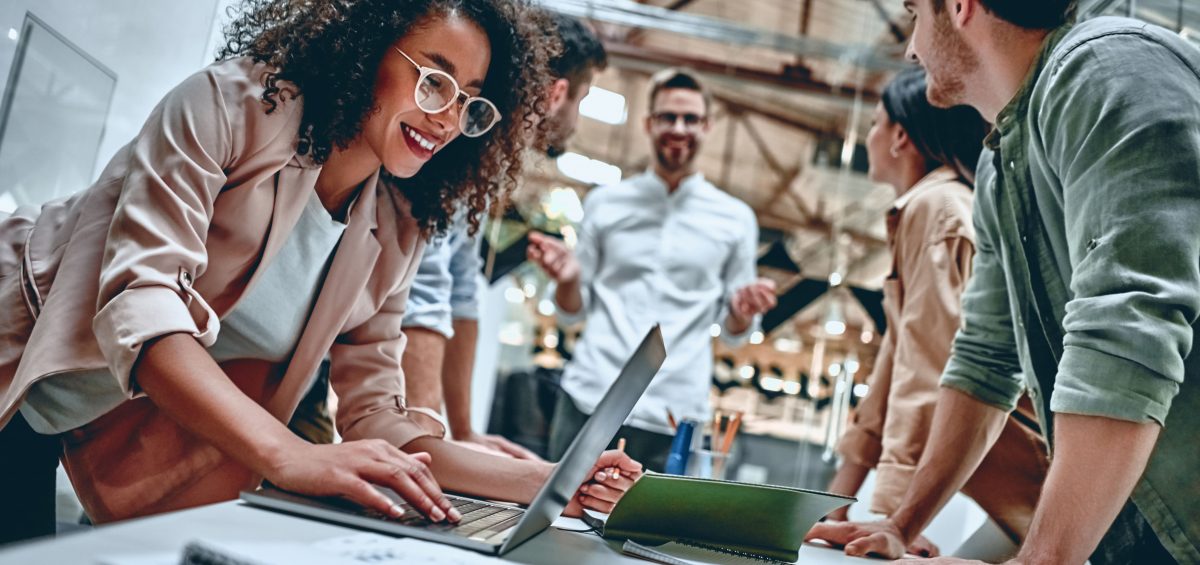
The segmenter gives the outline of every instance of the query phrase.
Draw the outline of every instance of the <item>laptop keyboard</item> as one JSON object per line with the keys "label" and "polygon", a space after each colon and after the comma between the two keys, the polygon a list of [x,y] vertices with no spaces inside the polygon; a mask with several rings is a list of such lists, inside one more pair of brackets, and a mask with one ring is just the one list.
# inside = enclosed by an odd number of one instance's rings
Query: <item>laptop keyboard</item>
{"label": "laptop keyboard", "polygon": [[448,533],[487,543],[501,543],[509,532],[520,520],[524,513],[524,509],[447,495],[448,499],[463,517],[459,524],[439,523],[432,523],[405,502],[399,504],[404,510],[404,514],[396,518],[391,518],[379,513],[371,512],[372,517],[398,523],[402,525]]}

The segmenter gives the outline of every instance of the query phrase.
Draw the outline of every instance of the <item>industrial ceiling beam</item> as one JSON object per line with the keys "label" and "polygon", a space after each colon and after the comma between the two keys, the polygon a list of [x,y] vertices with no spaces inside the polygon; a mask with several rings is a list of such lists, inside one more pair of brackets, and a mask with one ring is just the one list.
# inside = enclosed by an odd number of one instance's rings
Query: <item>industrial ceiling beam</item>
{"label": "industrial ceiling beam", "polygon": [[[858,90],[851,85],[833,85],[813,79],[805,69],[798,67],[786,67],[776,72],[676,53],[626,42],[608,41],[604,43],[610,60],[615,66],[628,66],[633,63],[663,66],[683,66],[708,75],[751,82],[784,88],[790,91],[853,100]],[[863,90],[864,103],[873,104],[879,100],[880,94],[873,90]]]}
{"label": "industrial ceiling beam", "polygon": [[765,48],[788,54],[846,62],[869,70],[882,71],[900,70],[907,67],[900,54],[890,49],[881,49],[873,45],[844,44],[803,36],[791,35],[759,29],[720,19],[670,10],[666,8],[641,4],[628,0],[540,0],[545,8],[576,17],[585,18],[639,28],[675,33],[724,43]]}

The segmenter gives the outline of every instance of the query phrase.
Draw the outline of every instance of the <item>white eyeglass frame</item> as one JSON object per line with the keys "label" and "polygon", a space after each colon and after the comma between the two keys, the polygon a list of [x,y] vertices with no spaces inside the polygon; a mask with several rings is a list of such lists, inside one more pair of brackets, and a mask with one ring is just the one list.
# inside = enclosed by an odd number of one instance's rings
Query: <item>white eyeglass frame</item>
{"label": "white eyeglass frame", "polygon": [[[446,104],[435,110],[426,109],[417,101],[417,107],[427,114],[437,114],[445,111],[455,104],[457,100],[462,100],[461,107],[459,111],[459,128],[462,135],[469,137],[479,137],[489,132],[496,124],[502,120],[502,116],[496,105],[486,98],[475,96],[471,96],[460,88],[454,77],[444,71],[419,64],[403,51],[394,45],[393,48],[419,70],[419,76],[414,86],[414,100],[420,100],[420,88],[425,79],[431,75],[438,75],[445,78],[455,88],[455,94]],[[465,128],[465,122],[468,118],[467,106],[474,101],[481,102],[491,107],[494,116],[492,121],[478,133],[468,133]]]}

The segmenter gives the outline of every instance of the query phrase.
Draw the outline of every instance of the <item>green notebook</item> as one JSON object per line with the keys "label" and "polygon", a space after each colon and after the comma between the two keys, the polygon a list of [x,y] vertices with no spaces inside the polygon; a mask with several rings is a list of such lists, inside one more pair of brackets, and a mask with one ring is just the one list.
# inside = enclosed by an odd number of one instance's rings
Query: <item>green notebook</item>
{"label": "green notebook", "polygon": [[676,542],[743,555],[789,562],[796,561],[805,535],[819,519],[835,509],[854,502],[855,498],[802,489],[647,473],[627,492],[614,509],[604,527],[604,537],[653,544]]}

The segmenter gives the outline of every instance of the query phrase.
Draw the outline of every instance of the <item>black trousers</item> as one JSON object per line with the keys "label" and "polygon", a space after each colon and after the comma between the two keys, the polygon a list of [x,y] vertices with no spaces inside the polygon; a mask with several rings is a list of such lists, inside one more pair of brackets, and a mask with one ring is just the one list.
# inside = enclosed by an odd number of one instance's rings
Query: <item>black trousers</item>
{"label": "black trousers", "polygon": [[[610,444],[608,449],[615,449],[618,439],[626,438],[625,452],[643,465],[645,469],[663,473],[673,438],[672,436],[623,425]],[[547,450],[549,460],[557,462],[562,457],[589,417],[578,408],[566,392],[561,390],[551,423]]]}
{"label": "black trousers", "polygon": [[0,525],[0,545],[55,534],[55,495],[56,473],[62,448],[58,437],[39,434],[30,428],[19,411],[0,432],[0,452],[4,461],[0,466]]}

